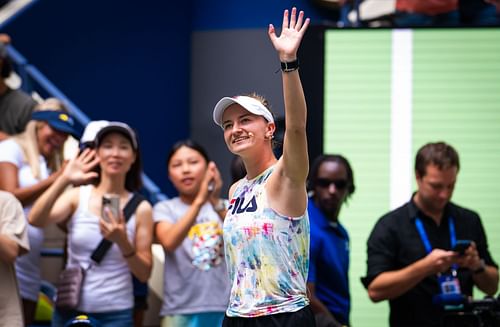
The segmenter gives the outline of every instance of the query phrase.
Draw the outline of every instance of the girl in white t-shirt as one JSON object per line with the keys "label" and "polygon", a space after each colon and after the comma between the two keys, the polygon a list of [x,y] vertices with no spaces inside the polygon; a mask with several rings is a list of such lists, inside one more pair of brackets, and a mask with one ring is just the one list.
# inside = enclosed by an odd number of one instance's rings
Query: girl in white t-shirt
{"label": "girl in white t-shirt", "polygon": [[[63,161],[63,146],[69,134],[77,138],[79,137],[74,120],[68,113],[61,101],[53,98],[44,101],[36,107],[31,119],[23,133],[9,138],[0,143],[0,189],[10,192],[22,203],[26,217],[33,203],[56,179],[60,174]],[[22,300],[25,323],[28,325],[33,321],[41,283],[40,268],[40,252],[44,238],[43,229],[28,225],[28,232],[31,251],[16,260],[16,271]]]}

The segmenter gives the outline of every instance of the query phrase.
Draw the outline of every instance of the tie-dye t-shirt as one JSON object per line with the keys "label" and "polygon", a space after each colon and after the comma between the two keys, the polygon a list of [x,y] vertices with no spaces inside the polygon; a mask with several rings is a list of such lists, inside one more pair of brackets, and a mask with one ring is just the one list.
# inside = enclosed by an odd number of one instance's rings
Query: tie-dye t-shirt
{"label": "tie-dye t-shirt", "polygon": [[286,312],[295,312],[309,304],[306,292],[306,283],[308,270],[309,250],[309,223],[306,211],[302,217],[289,217],[283,216],[271,209],[268,203],[265,185],[275,166],[273,166],[252,180],[243,179],[238,184],[231,200],[224,223],[223,232],[226,258],[231,284],[231,292],[229,306],[226,312],[229,317],[253,317]]}

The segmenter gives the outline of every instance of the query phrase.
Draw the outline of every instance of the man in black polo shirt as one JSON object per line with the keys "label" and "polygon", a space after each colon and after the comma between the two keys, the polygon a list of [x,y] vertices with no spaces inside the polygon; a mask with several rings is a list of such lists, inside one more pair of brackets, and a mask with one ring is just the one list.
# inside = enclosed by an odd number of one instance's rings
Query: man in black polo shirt
{"label": "man in black polo shirt", "polygon": [[[494,295],[498,288],[498,265],[493,261],[488,249],[487,239],[478,214],[470,210],[458,206],[450,202],[454,188],[459,168],[459,160],[457,152],[449,145],[442,142],[425,144],[417,153],[415,165],[416,180],[418,189],[409,202],[383,216],[376,224],[368,240],[368,261],[367,276],[362,279],[371,300],[376,302],[388,299],[390,303],[390,326],[439,326],[446,311],[433,303],[433,299],[439,299],[440,294],[449,292],[451,283],[451,292],[471,295],[474,284],[487,295]],[[457,240],[469,240],[473,241],[462,255],[451,250]]]}

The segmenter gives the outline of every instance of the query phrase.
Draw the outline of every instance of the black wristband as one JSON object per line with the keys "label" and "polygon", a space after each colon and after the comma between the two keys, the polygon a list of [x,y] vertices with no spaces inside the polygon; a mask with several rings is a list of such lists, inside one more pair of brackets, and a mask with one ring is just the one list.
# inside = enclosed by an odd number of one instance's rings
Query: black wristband
{"label": "black wristband", "polygon": [[297,70],[299,67],[299,61],[297,58],[296,60],[289,62],[281,62],[281,70],[284,72],[291,72]]}

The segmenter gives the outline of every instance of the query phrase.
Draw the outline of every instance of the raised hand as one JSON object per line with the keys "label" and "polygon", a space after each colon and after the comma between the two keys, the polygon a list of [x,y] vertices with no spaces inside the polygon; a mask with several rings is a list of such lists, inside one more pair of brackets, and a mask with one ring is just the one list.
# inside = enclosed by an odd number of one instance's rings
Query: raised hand
{"label": "raised hand", "polygon": [[94,150],[90,149],[86,149],[76,157],[69,161],[66,165],[64,169],[63,174],[73,185],[82,185],[88,183],[93,179],[98,177],[97,172],[91,171],[99,162],[99,160],[96,156]]}
{"label": "raised hand", "polygon": [[210,202],[213,204],[217,203],[220,199],[220,195],[223,184],[223,182],[219,171],[215,163],[214,162],[210,162],[208,168],[211,172],[214,188],[212,192],[210,192],[209,197]]}
{"label": "raised hand", "polygon": [[[220,189],[222,185],[220,179],[220,174],[219,177],[219,181],[217,180],[216,175],[214,170],[215,164],[213,161],[209,162],[203,179],[200,186],[197,196],[195,200],[200,206],[208,200],[212,193],[216,192],[220,193]],[[212,184],[213,190],[208,189],[210,184]]]}
{"label": "raised hand", "polygon": [[300,11],[297,18],[297,10],[294,6],[289,17],[289,11],[285,9],[283,16],[283,20],[281,33],[279,37],[276,35],[275,28],[271,23],[269,26],[268,33],[272,43],[279,56],[281,62],[290,62],[297,59],[297,52],[304,34],[311,20],[308,18],[304,20],[304,12]]}

